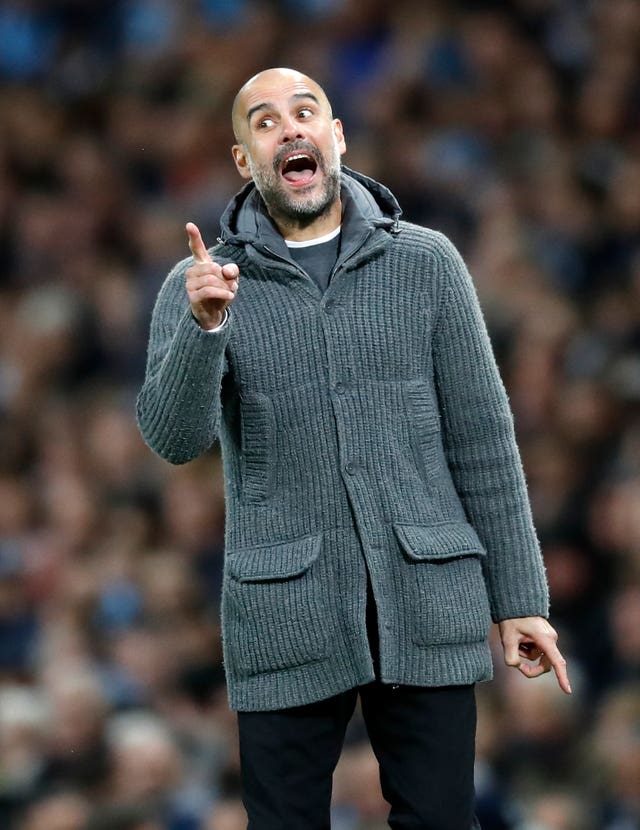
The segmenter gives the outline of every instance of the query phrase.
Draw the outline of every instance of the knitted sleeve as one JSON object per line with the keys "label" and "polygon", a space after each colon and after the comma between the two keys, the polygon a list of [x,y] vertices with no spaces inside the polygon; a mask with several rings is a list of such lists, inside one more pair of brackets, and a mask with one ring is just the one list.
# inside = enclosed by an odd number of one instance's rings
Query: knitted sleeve
{"label": "knitted sleeve", "polygon": [[548,614],[548,592],[543,562],[533,523],[523,470],[515,438],[513,419],[506,392],[500,377],[481,310],[471,278],[460,255],[445,237],[439,235],[437,244],[440,267],[442,299],[433,342],[435,378],[442,420],[445,451],[453,481],[470,522],[478,534],[487,552],[485,573],[494,621],[516,617]]}
{"label": "knitted sleeve", "polygon": [[152,316],[145,377],[136,405],[137,421],[144,439],[150,448],[171,463],[180,464],[191,460],[206,451],[217,438],[220,421],[220,388],[223,375],[226,370],[225,349],[229,335],[232,314],[220,331],[210,332],[202,330],[192,316],[185,287],[185,271],[192,260],[188,258],[177,264],[168,276],[158,296]]}

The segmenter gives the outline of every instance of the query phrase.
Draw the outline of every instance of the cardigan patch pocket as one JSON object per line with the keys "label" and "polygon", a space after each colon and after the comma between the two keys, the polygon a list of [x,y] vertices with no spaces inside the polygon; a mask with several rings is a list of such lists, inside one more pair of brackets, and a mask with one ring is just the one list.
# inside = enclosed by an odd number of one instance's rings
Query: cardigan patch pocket
{"label": "cardigan patch pocket", "polygon": [[275,430],[272,402],[265,394],[252,392],[243,394],[240,399],[241,439],[241,481],[243,502],[248,504],[264,502],[273,494],[273,481],[274,467],[272,455]]}
{"label": "cardigan patch pocket", "polygon": [[406,592],[413,609],[413,642],[424,646],[481,642],[488,636],[490,624],[490,608],[482,568],[482,559],[486,553],[473,527],[465,522],[449,522],[430,526],[424,526],[394,523],[394,531],[404,554],[402,565]]}
{"label": "cardigan patch pocket", "polygon": [[224,620],[227,648],[226,660],[230,672],[249,677],[316,662],[326,657],[328,640],[326,615],[328,604],[327,582],[321,578],[319,557],[322,544],[322,533],[293,541],[236,551],[227,555],[224,603]]}

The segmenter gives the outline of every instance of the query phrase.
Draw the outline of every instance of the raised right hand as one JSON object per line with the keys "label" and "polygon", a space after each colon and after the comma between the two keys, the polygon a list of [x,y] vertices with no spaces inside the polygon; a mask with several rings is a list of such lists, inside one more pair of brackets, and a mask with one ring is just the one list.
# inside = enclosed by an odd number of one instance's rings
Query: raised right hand
{"label": "raised right hand", "polygon": [[186,270],[186,289],[193,314],[202,329],[213,329],[224,321],[225,310],[235,297],[238,285],[239,270],[237,265],[231,263],[221,266],[212,260],[203,241],[198,227],[189,221],[186,226],[189,239],[189,247],[196,262]]}

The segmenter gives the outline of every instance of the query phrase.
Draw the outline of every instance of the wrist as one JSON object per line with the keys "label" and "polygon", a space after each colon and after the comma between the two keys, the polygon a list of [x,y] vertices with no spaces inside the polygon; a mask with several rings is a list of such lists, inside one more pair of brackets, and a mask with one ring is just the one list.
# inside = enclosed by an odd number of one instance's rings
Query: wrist
{"label": "wrist", "polygon": [[209,333],[215,332],[220,329],[226,324],[228,317],[228,312],[226,307],[217,317],[213,318],[209,316],[206,322],[198,320],[194,315],[194,318],[202,330]]}

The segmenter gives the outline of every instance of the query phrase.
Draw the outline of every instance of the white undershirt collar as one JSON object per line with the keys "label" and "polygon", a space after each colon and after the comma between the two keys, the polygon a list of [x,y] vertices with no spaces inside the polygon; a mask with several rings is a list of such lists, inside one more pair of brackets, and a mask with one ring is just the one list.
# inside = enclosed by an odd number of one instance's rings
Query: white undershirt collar
{"label": "white undershirt collar", "polygon": [[341,231],[341,225],[335,229],[324,235],[308,240],[300,241],[284,240],[288,248],[301,248],[321,244],[329,241],[336,237]]}

